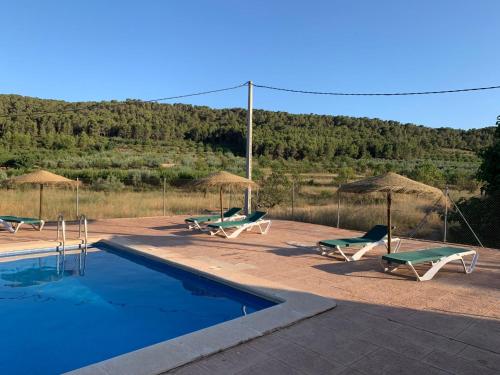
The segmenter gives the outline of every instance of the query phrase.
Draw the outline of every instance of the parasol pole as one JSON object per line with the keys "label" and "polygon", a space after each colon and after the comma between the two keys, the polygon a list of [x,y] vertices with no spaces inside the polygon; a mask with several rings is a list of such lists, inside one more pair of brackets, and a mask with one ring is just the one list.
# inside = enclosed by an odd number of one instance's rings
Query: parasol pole
{"label": "parasol pole", "polygon": [[221,222],[225,221],[224,220],[223,213],[223,196],[222,192],[223,188],[221,185],[220,190],[220,212]]}
{"label": "parasol pole", "polygon": [[76,217],[78,220],[79,216],[79,179],[77,176],[76,181],[77,181],[76,188]]}
{"label": "parasol pole", "polygon": [[389,255],[391,252],[392,232],[391,211],[392,197],[392,193],[390,189],[387,194],[387,217],[388,235],[388,239],[387,248]]}
{"label": "parasol pole", "polygon": [[40,184],[40,188],[39,205],[39,220],[42,220],[42,216],[43,198],[43,184]]}
{"label": "parasol pole", "polygon": [[337,205],[337,228],[339,228],[340,220],[340,211],[341,195],[340,191],[341,185],[339,185],[337,192],[337,196],[338,200]]}

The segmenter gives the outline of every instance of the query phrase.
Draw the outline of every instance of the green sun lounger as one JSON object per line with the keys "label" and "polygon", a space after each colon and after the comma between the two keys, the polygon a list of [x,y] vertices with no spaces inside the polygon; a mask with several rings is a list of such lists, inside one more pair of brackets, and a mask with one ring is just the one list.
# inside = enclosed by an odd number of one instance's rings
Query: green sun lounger
{"label": "green sun lounger", "polygon": [[23,224],[27,224],[40,231],[43,229],[45,222],[42,220],[34,218],[21,217],[15,216],[0,216],[0,224],[4,226],[9,232],[13,233],[17,233],[20,228]]}
{"label": "green sun lounger", "polygon": [[[227,238],[234,238],[238,236],[241,232],[245,230],[250,231],[253,227],[257,226],[261,234],[266,234],[270,228],[271,224],[271,220],[264,220],[263,217],[268,213],[261,211],[255,211],[255,212],[246,217],[244,220],[228,221],[214,223],[210,223],[207,227],[211,230],[210,233],[212,235],[220,234]],[[263,229],[262,225],[266,225],[265,229]],[[228,230],[234,230],[230,233],[228,233]]]}
{"label": "green sun lounger", "polygon": [[[201,224],[217,222],[221,219],[220,215],[208,215],[206,216],[193,217],[185,219],[186,224],[188,224],[188,229],[202,229]],[[225,219],[231,220],[244,218],[240,215],[236,215],[243,209],[237,207],[233,207],[223,213],[224,220]]]}
{"label": "green sun lounger", "polygon": [[[380,259],[385,272],[391,272],[396,270],[403,265],[411,269],[418,281],[426,281],[431,280],[442,267],[448,263],[460,260],[466,274],[471,273],[474,269],[478,259],[478,254],[475,250],[471,249],[455,247],[441,247],[439,248],[433,248],[385,255]],[[421,277],[414,267],[414,265],[428,264],[431,266]],[[466,265],[464,257],[470,255],[473,257],[469,266]]]}
{"label": "green sun lounger", "polygon": [[[318,251],[323,255],[331,255],[336,252],[337,252],[343,257],[345,261],[358,261],[366,252],[379,245],[386,245],[388,232],[387,230],[387,226],[383,225],[376,225],[361,237],[346,238],[329,240],[323,240],[318,242]],[[351,257],[347,256],[341,248],[360,247]],[[397,238],[393,238],[392,241],[401,241]]]}

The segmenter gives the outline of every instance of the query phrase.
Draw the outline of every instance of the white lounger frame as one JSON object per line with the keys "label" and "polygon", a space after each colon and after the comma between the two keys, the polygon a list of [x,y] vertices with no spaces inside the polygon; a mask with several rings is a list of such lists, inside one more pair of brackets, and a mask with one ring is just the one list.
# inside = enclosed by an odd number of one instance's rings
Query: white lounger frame
{"label": "white lounger frame", "polygon": [[[0,219],[0,224],[4,226],[9,232],[16,234],[20,228],[24,223],[25,222],[21,221],[18,223],[10,222]],[[39,225],[35,224],[30,224],[33,228],[39,231],[43,229],[45,222],[41,220]]]}
{"label": "white lounger frame", "polygon": [[[320,242],[317,243],[318,251],[323,255],[332,255],[337,252],[343,257],[345,261],[357,261],[362,258],[365,254],[376,246],[383,245],[387,248],[387,240],[386,238],[376,242],[372,242],[368,243],[355,252],[352,256],[347,256],[342,250],[340,246],[331,247],[320,244]],[[398,252],[401,242],[401,238],[392,238],[392,242],[398,242],[398,243],[394,252]]]}
{"label": "white lounger frame", "polygon": [[[408,262],[404,264],[399,264],[393,263],[393,265],[386,261],[381,258],[381,264],[385,272],[391,272],[395,271],[402,266],[406,266],[411,269],[413,273],[418,281],[427,281],[432,279],[438,272],[442,267],[448,263],[455,261],[460,260],[464,270],[464,273],[468,274],[472,272],[476,265],[478,258],[478,253],[473,249],[446,256],[435,262],[428,262],[432,267],[428,270],[421,276],[419,274],[416,270],[411,262]],[[472,254],[473,257],[468,267],[465,262],[464,257]]]}
{"label": "white lounger frame", "polygon": [[[188,229],[196,229],[204,231],[205,229],[197,222],[199,221],[194,220],[193,222],[188,224]],[[233,215],[233,216],[225,218],[224,217],[224,222],[228,221],[232,221],[241,220],[245,219],[247,217],[244,215]],[[207,222],[203,222],[202,224],[208,223],[210,224],[217,223],[221,221],[220,218],[215,220]]]}
{"label": "white lounger frame", "polygon": [[[222,227],[218,227],[216,231],[210,230],[210,235],[213,236],[218,234],[222,234],[226,238],[233,238],[238,237],[241,232],[245,231],[251,231],[254,227],[258,227],[261,234],[267,234],[271,226],[271,220],[256,220],[258,221],[243,224],[243,225],[237,227],[233,232],[228,234],[227,231],[225,231],[234,228],[226,228],[226,230]],[[265,224],[265,229],[262,228]]]}

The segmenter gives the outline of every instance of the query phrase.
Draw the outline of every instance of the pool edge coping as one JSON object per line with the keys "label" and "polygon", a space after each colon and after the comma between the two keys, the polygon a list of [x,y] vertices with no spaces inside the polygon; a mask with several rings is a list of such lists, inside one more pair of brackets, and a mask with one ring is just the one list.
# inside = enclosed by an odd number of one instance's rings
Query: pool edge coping
{"label": "pool edge coping", "polygon": [[126,374],[141,375],[154,375],[163,373],[278,330],[336,307],[335,300],[287,287],[278,283],[231,270],[214,269],[212,265],[199,260],[184,256],[164,248],[156,248],[150,245],[145,246],[136,244],[123,238],[117,237],[112,239],[102,238],[93,242],[101,242],[126,251],[174,266],[272,301],[280,303],[249,315],[224,322],[184,335],[67,372],[66,374],[77,375],[93,374],[98,375]]}

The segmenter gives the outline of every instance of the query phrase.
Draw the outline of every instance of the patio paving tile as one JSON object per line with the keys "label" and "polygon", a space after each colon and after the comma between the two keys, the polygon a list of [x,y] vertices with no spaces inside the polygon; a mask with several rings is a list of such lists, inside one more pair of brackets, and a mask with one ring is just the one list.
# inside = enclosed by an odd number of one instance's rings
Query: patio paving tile
{"label": "patio paving tile", "polygon": [[348,367],[348,368],[339,374],[340,375],[364,375],[363,373],[358,370],[354,369],[355,368]]}
{"label": "patio paving tile", "polygon": [[467,359],[480,365],[496,371],[500,374],[500,352],[495,353],[490,351],[484,350],[471,346],[466,346],[464,350],[457,354],[460,356]]}
{"label": "patio paving tile", "polygon": [[470,324],[467,328],[457,335],[457,339],[464,341],[477,347],[499,353],[500,351],[500,321],[492,320],[480,320]]}
{"label": "patio paving tile", "polygon": [[367,331],[360,336],[362,339],[384,348],[386,348],[409,357],[417,359],[421,359],[433,349],[428,346],[420,345],[410,340],[396,335],[391,332],[383,331],[374,328],[373,330]]}
{"label": "patio paving tile", "polygon": [[455,337],[472,324],[473,318],[460,315],[442,314],[435,314],[430,311],[428,314],[412,314],[401,318],[400,321],[417,328],[449,337]]}
{"label": "patio paving tile", "polygon": [[265,374],[280,375],[304,375],[305,373],[298,370],[288,365],[281,361],[272,358],[264,360],[260,363],[250,367],[236,374],[239,375],[261,375]]}
{"label": "patio paving tile", "polygon": [[308,374],[338,374],[346,368],[339,363],[332,360],[328,360],[309,349],[304,348],[290,342],[287,346],[280,346],[270,351],[269,350],[269,355],[275,358],[285,362],[289,365],[302,372]]}
{"label": "patio paving tile", "polygon": [[448,375],[450,374],[438,368],[395,352],[385,349],[380,349],[364,357],[350,366],[352,368],[368,375],[377,374],[384,374],[388,375],[397,374],[414,374],[437,375]]}
{"label": "patio paving tile", "polygon": [[424,360],[425,362],[448,372],[459,375],[489,375],[498,374],[498,372],[492,369],[482,366],[477,363],[456,355],[451,355],[443,351],[435,350],[428,355]]}
{"label": "patio paving tile", "polygon": [[199,367],[205,370],[205,373],[220,374],[235,374],[261,362],[269,358],[269,356],[246,345],[241,345],[235,348],[232,348],[223,352],[218,355],[209,357],[205,360],[198,363]]}
{"label": "patio paving tile", "polygon": [[203,375],[207,373],[206,369],[201,367],[194,363],[193,363],[188,366],[184,366],[173,370],[168,372],[169,374],[182,375]]}

